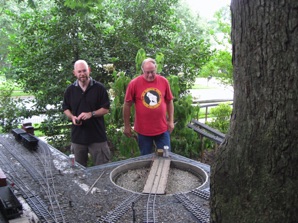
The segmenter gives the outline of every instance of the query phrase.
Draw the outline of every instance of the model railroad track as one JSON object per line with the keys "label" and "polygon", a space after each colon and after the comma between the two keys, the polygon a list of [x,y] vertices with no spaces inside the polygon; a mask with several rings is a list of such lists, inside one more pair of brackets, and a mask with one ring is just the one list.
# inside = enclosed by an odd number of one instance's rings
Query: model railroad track
{"label": "model railroad track", "polygon": [[6,158],[5,160],[5,155],[1,155],[0,157],[2,158],[1,161],[2,166],[6,168],[7,175],[9,176],[10,180],[14,183],[14,187],[21,193],[23,197],[31,208],[32,210],[42,222],[54,222],[56,221],[51,221],[54,219],[51,214],[48,210],[47,206],[43,200],[33,191],[29,188],[27,186],[25,182],[23,181],[22,176],[20,176],[18,172],[13,166]]}
{"label": "model railroad track", "polygon": [[191,193],[193,193],[195,195],[200,197],[201,198],[206,199],[204,200],[209,200],[210,198],[210,193],[209,191],[198,189],[194,189],[196,190],[192,190]]}
{"label": "model railroad track", "polygon": [[158,186],[161,180],[161,174],[158,174],[158,171],[163,169],[164,165],[165,165],[166,159],[160,158],[162,159],[158,159],[158,165],[156,169],[155,168],[154,178],[151,182],[153,183],[150,186],[150,193],[148,194],[147,203],[146,207],[143,212],[143,223],[156,223],[158,222],[158,218],[156,210],[156,205],[157,191],[158,189],[157,184]]}
{"label": "model railroad track", "polygon": [[121,203],[113,210],[108,213],[105,217],[101,217],[101,219],[97,222],[102,223],[116,223],[129,209],[134,207],[134,205],[139,199],[141,195],[139,194],[133,194],[130,196]]}
{"label": "model railroad track", "polygon": [[[12,181],[20,191],[22,195],[37,216],[41,222],[54,223],[65,223],[66,221],[58,201],[57,196],[54,185],[54,180],[52,172],[52,158],[49,151],[47,145],[42,142],[38,142],[39,150],[33,153],[38,159],[40,163],[38,167],[34,166],[22,157],[20,151],[16,151],[13,146],[4,140],[2,140],[2,144],[10,154],[15,159],[20,163],[33,179],[41,188],[40,193],[48,199],[47,203],[39,197],[39,195],[28,188],[26,183],[24,182],[23,177],[19,175],[18,171],[14,167],[11,161],[8,161],[7,158],[1,160],[4,166],[8,169],[7,171]],[[43,171],[43,173],[37,171],[38,169]]]}
{"label": "model railroad track", "polygon": [[197,218],[198,222],[203,223],[209,223],[210,216],[209,215],[202,207],[195,202],[190,199],[184,194],[180,193],[181,194],[176,194],[174,195],[177,200],[183,204],[183,206]]}
{"label": "model railroad track", "polygon": [[[143,211],[143,216],[142,223],[158,223],[158,220],[162,223],[162,219],[158,219],[158,218],[157,213],[158,208],[156,204],[157,196],[160,192],[156,193],[160,188],[156,187],[156,185],[159,185],[160,181],[161,174],[156,172],[164,167],[166,159],[160,158],[162,159],[158,159],[157,168],[155,165],[155,170],[152,175],[158,179],[151,179],[152,184],[150,189],[143,190],[147,192],[146,202],[145,207]],[[121,218],[131,207],[133,212],[133,217],[132,223],[136,222],[134,210],[134,206],[136,202],[139,202],[139,198],[140,194],[133,194],[126,199],[119,205],[113,210],[109,212],[107,216],[101,218],[100,223],[112,223],[121,222]],[[209,213],[198,204],[197,201],[193,201],[184,194],[182,193],[180,194],[174,194],[174,196],[194,217],[198,220],[195,222],[206,223],[210,223],[210,218]],[[191,193],[203,199],[208,200],[210,199],[210,194],[208,190],[194,189]],[[190,172],[199,177],[202,177],[196,173],[192,170],[188,168],[184,170]],[[151,171],[154,169],[151,167]]]}
{"label": "model railroad track", "polygon": [[[164,167],[166,159],[159,159],[158,161],[157,168],[155,168],[154,177],[155,178],[151,180],[152,184],[148,186],[150,186],[149,193],[147,193],[146,205],[145,206],[143,210],[143,223],[158,223],[158,218],[156,210],[156,200],[158,193],[157,194],[159,182],[161,181],[161,174],[157,172]],[[133,222],[135,222],[135,218],[134,207],[135,203],[139,201],[140,196],[144,196],[140,194],[133,194],[126,199],[119,205],[113,210],[108,213],[107,216],[103,217],[98,221],[101,223],[114,223],[119,222],[120,218],[130,209],[134,210],[133,211]]]}
{"label": "model railroad track", "polygon": [[39,140],[38,147],[39,148],[37,153],[35,153],[43,166],[42,170],[44,170],[44,178],[45,183],[43,188],[46,193],[50,206],[51,210],[54,215],[56,219],[55,223],[56,222],[62,222],[62,223],[66,222],[63,212],[60,205],[55,187],[54,176],[52,171],[54,167],[53,166],[52,160],[53,160],[52,154],[48,147],[44,142],[40,141]]}

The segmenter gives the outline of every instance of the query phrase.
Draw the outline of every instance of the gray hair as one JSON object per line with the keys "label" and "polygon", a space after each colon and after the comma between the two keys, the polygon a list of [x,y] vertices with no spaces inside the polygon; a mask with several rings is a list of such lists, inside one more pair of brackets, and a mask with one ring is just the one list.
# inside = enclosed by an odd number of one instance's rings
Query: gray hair
{"label": "gray hair", "polygon": [[155,65],[156,69],[157,68],[157,64],[155,60],[151,58],[145,58],[147,59],[143,60],[141,67],[143,71],[143,68],[144,64],[150,62]]}

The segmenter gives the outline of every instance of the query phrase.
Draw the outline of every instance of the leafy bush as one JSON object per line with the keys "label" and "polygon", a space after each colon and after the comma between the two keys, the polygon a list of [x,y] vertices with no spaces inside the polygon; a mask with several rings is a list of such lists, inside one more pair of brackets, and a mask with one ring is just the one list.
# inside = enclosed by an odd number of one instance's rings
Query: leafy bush
{"label": "leafy bush", "polygon": [[220,104],[216,107],[211,109],[210,111],[210,115],[212,115],[212,120],[207,122],[208,125],[218,130],[223,133],[227,133],[228,129],[229,129],[230,119],[230,118],[232,111],[231,105],[227,103],[224,103]]}
{"label": "leafy bush", "polygon": [[199,155],[201,151],[200,140],[196,132],[191,129],[184,126],[183,128],[179,128],[176,126],[171,136],[171,142],[172,152],[176,153],[189,158],[194,158],[192,159],[198,158]]}
{"label": "leafy bush", "polygon": [[9,132],[20,124],[26,112],[25,106],[21,104],[21,100],[19,98],[18,100],[11,97],[12,93],[14,89],[14,85],[12,82],[8,81],[1,84],[0,89],[0,120],[1,132]]}

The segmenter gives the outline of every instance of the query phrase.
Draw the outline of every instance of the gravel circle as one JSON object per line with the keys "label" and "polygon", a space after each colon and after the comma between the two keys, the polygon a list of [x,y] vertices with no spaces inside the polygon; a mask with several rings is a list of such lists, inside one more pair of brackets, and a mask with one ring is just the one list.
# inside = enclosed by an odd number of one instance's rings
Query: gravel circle
{"label": "gravel circle", "polygon": [[[203,184],[202,180],[193,174],[187,171],[182,170],[175,168],[170,168],[167,184],[166,190],[166,194],[170,194],[181,193],[193,190]],[[115,183],[119,186],[131,191],[142,193],[148,176],[150,171],[150,168],[141,168],[129,170],[123,173],[115,179]]]}

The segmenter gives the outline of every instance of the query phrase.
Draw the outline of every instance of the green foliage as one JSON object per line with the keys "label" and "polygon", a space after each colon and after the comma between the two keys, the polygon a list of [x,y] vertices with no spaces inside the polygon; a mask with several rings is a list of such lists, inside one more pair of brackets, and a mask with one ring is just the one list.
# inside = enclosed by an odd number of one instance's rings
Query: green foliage
{"label": "green foliage", "polygon": [[224,103],[220,104],[216,107],[211,109],[210,112],[210,114],[215,118],[212,118],[212,121],[208,121],[207,124],[223,133],[227,133],[230,123],[230,118],[232,111],[231,105],[227,103]]}
{"label": "green foliage", "polygon": [[18,0],[18,3],[27,2],[28,6],[32,8],[36,8],[36,4],[34,0],[26,0],[28,1],[22,0]]}
{"label": "green foliage", "polygon": [[6,79],[12,79],[12,77],[9,70],[10,70],[10,64],[8,60],[9,48],[13,43],[13,41],[9,39],[9,35],[14,36],[18,34],[18,33],[15,22],[12,16],[13,14],[17,14],[21,12],[22,11],[32,11],[31,9],[27,9],[26,7],[27,5],[23,3],[22,4],[18,4],[17,0],[0,0],[0,37],[1,41],[0,48],[0,76],[4,75]]}
{"label": "green foliage", "polygon": [[103,0],[65,0],[65,6],[70,7],[72,9],[78,8],[80,9],[84,8],[85,9],[91,7],[96,7],[94,6],[100,7]]}
{"label": "green foliage", "polygon": [[159,52],[157,52],[155,60],[156,60],[157,66],[157,73],[162,73],[162,69],[164,65],[164,54]]}
{"label": "green foliage", "polygon": [[[219,45],[229,51],[231,51],[231,13],[228,5],[225,7],[223,7],[215,13],[215,17],[216,21],[214,30],[213,31],[213,35],[214,39],[217,43]],[[220,34],[221,35],[216,35],[216,34]]]}
{"label": "green foliage", "polygon": [[136,68],[136,74],[141,74],[142,72],[141,65],[144,60],[145,58],[146,60],[146,53],[144,49],[142,48],[138,50],[135,60]]}
{"label": "green foliage", "polygon": [[[3,37],[10,36],[9,58],[5,61],[10,67],[10,76],[17,80],[25,91],[35,96],[36,100],[35,112],[46,115],[47,118],[40,128],[47,134],[49,140],[57,149],[69,143],[69,135],[68,122],[63,116],[61,105],[64,91],[69,84],[75,80],[72,73],[74,61],[78,59],[86,59],[92,69],[92,77],[101,82],[111,89],[111,97],[113,101],[111,105],[111,113],[105,117],[107,123],[109,136],[115,146],[116,153],[124,155],[124,147],[120,147],[123,142],[130,145],[131,154],[136,154],[136,145],[132,142],[127,142],[118,135],[122,126],[122,108],[126,86],[131,78],[140,73],[140,64],[144,57],[155,57],[158,64],[158,72],[167,77],[171,83],[178,109],[177,115],[178,126],[186,123],[192,115],[190,108],[185,107],[185,115],[181,106],[189,106],[190,102],[186,96],[186,91],[190,88],[203,64],[207,61],[211,52],[209,40],[205,38],[207,33],[200,26],[197,18],[190,20],[186,11],[180,11],[181,7],[177,5],[178,0],[159,0],[155,1],[97,0],[54,0],[46,8],[41,7],[42,3],[35,1],[35,8],[30,11],[17,12],[11,9],[7,10],[6,15],[13,25],[6,26]],[[109,71],[104,68],[104,64],[114,64],[118,72]],[[135,56],[138,51],[140,57],[134,61]],[[16,27],[9,31],[8,27]]]}
{"label": "green foliage", "polygon": [[198,106],[192,105],[192,99],[191,95],[184,95],[186,96],[181,96],[181,97],[174,101],[174,106],[175,110],[174,117],[176,123],[175,128],[180,129],[181,129],[185,128],[187,124],[191,121],[192,118],[197,117],[198,113],[199,113],[200,107]]}
{"label": "green foliage", "polygon": [[108,116],[109,118],[109,123],[113,123],[113,126],[114,124],[116,128],[122,127],[124,123],[122,113],[125,94],[125,93],[127,86],[131,79],[122,72],[116,73],[118,72],[114,71],[113,75],[113,79],[116,81],[110,83],[111,88],[109,92],[112,99],[113,99],[111,104],[110,113]]}
{"label": "green foliage", "polygon": [[201,70],[200,75],[202,77],[213,77],[220,81],[223,85],[233,86],[233,74],[232,57],[231,53],[227,51],[218,50],[211,56],[210,61],[203,66]]}
{"label": "green foliage", "polygon": [[11,82],[4,82],[6,83],[0,85],[0,120],[1,132],[9,132],[13,129],[17,127],[23,118],[25,114],[25,106],[20,104],[22,102],[19,100],[13,99],[11,96],[12,93],[14,88],[14,84]]}
{"label": "green foliage", "polygon": [[212,23],[212,28],[210,32],[212,36],[215,43],[215,47],[216,49],[213,53],[209,60],[202,68],[200,72],[200,77],[208,77],[212,76],[218,80],[224,85],[233,86],[233,69],[232,62],[231,35],[230,37],[231,29],[231,17],[230,12],[228,6],[222,8],[215,13],[215,22]]}
{"label": "green foliage", "polygon": [[71,124],[63,114],[59,112],[59,113],[52,111],[50,111],[45,119],[41,124],[39,129],[47,136],[47,142],[56,148],[62,149],[63,151],[65,147],[70,145],[70,136]]}
{"label": "green foliage", "polygon": [[191,158],[198,158],[199,155],[201,151],[200,142],[198,135],[191,129],[185,126],[182,128],[177,127],[179,126],[175,126],[175,128],[171,135],[171,142],[172,152]]}
{"label": "green foliage", "polygon": [[171,135],[171,143],[172,151],[176,153],[184,156],[193,158],[199,154],[200,150],[200,143],[198,135],[192,130],[187,127],[187,125],[191,120],[193,118],[197,117],[198,114],[201,107],[192,105],[192,99],[191,95],[186,95],[181,97],[174,101],[175,112],[174,115],[175,123],[175,128]]}
{"label": "green foliage", "polygon": [[[15,71],[15,77],[23,86],[25,90],[32,93],[36,97],[38,105],[41,110],[49,104],[55,106],[61,101],[64,91],[68,84],[74,80],[72,72],[74,61],[80,58],[87,58],[93,72],[96,74],[95,79],[101,80],[105,73],[98,65],[102,62],[96,58],[105,58],[101,52],[103,52],[100,44],[96,40],[101,37],[100,31],[95,29],[93,24],[100,18],[100,11],[96,18],[80,17],[76,16],[77,11],[66,7],[58,3],[52,10],[46,11],[37,11],[19,16],[15,15],[15,19],[19,22],[20,27],[23,34],[14,38],[15,45],[11,47],[10,56],[13,65],[19,69]],[[95,48],[95,51],[86,50]],[[71,15],[66,17],[66,13]]]}
{"label": "green foliage", "polygon": [[[140,74],[140,68],[136,62],[136,64],[130,59],[135,57],[136,52],[142,47],[147,53],[140,58],[155,56],[158,63],[158,72],[165,76],[172,75],[176,75],[181,72],[185,73],[184,78],[179,81],[179,88],[182,93],[189,89],[197,76],[200,68],[207,60],[210,53],[210,45],[197,18],[192,18],[190,12],[181,10],[181,5],[179,5],[177,0],[140,1],[132,0],[134,1],[118,0],[116,1],[106,1],[104,4],[105,8],[111,9],[107,14],[107,21],[111,38],[109,40],[110,48],[114,50],[109,54],[115,59],[114,63],[117,68],[126,71],[130,74]],[[165,56],[165,59],[159,58],[158,53]]]}
{"label": "green foliage", "polygon": [[179,77],[174,75],[169,75],[167,78],[171,87],[172,93],[175,99],[176,97],[176,100],[179,96],[180,91],[179,84]]}
{"label": "green foliage", "polygon": [[138,147],[137,140],[137,138],[136,137],[128,138],[121,132],[121,135],[118,147],[119,153],[118,158],[122,158],[126,159],[127,158],[136,157],[140,155],[140,151]]}
{"label": "green foliage", "polygon": [[140,151],[139,151],[136,139],[136,137],[129,138],[124,135],[122,127],[121,128],[117,128],[113,123],[108,123],[106,126],[108,139],[110,144],[109,145],[111,151],[113,155],[113,161],[115,161],[129,158],[138,156],[140,155]]}
{"label": "green foliage", "polygon": [[[191,34],[182,32],[177,36],[177,31],[182,31],[185,27],[174,8],[178,0],[156,1],[145,1],[141,2],[135,0],[127,2],[123,0],[111,1],[106,0],[102,3],[104,7],[93,7],[88,12],[83,13],[84,7],[79,6],[72,8],[62,1],[57,0],[55,5],[49,10],[35,10],[29,13],[17,14],[10,10],[10,15],[18,26],[18,33],[10,36],[13,43],[10,48],[10,58],[14,71],[14,76],[23,86],[25,91],[34,95],[37,100],[37,106],[41,110],[48,104],[56,106],[63,95],[64,88],[73,80],[72,65],[74,61],[80,58],[87,59],[92,68],[94,78],[106,84],[113,80],[102,68],[103,64],[112,63],[119,69],[131,74],[137,74],[132,59],[141,46],[146,46],[147,55],[142,54],[140,60],[146,56],[156,55],[160,72],[162,67],[165,76],[170,74],[175,75],[182,70],[186,75],[179,82],[181,92],[185,91],[189,82],[193,81],[199,68],[204,62],[210,53],[208,49],[209,45],[199,37],[198,32]],[[163,55],[167,55],[168,60],[164,60]],[[71,5],[76,1],[68,1]],[[85,1],[77,1],[79,5]]]}

